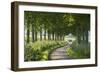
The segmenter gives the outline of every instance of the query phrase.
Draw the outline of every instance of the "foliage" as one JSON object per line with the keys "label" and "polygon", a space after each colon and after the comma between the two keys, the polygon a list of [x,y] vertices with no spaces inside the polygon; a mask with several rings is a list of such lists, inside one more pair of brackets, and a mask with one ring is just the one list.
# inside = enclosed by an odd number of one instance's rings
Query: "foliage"
{"label": "foliage", "polygon": [[[90,30],[90,14],[85,14],[71,13],[67,13],[51,12],[43,12],[29,11],[25,11],[24,14],[24,39],[25,47],[25,51],[24,58],[25,56],[25,61],[33,61],[48,60],[48,55],[50,52],[52,50],[58,47],[64,46],[66,43],[64,42],[64,38],[67,34],[71,33],[77,38],[77,42],[74,42],[71,47],[67,51],[69,55],[70,56],[74,58],[85,58],[90,57],[90,49],[88,39],[89,33],[88,33]],[[82,41],[85,41],[85,43],[82,43]]]}
{"label": "foliage", "polygon": [[48,56],[50,51],[59,47],[67,45],[66,44],[66,42],[62,41],[48,41],[42,40],[44,41],[37,41],[33,43],[26,44],[25,47],[25,53],[24,58],[25,56],[25,61],[37,61],[44,60],[48,60]]}
{"label": "foliage", "polygon": [[[40,38],[41,37],[40,39],[41,41],[43,37],[42,36],[43,32],[45,36],[44,35],[45,39],[47,39],[46,35],[47,36],[49,37],[47,38],[51,40],[51,36],[53,37],[52,40],[63,40],[64,36],[67,36],[65,35],[71,33],[73,34],[79,38],[79,41],[82,37],[83,39],[85,38],[81,36],[83,36],[87,37],[88,35],[87,33],[90,29],[90,15],[88,14],[83,14],[67,13],[62,13],[50,12],[52,13],[48,12],[39,12],[25,11],[25,19],[24,17],[25,21],[25,32],[27,29],[27,42],[29,42],[29,36],[32,31],[32,39],[34,43],[35,39],[37,42],[37,34],[40,34]],[[54,36],[55,34],[55,38]],[[86,40],[88,40],[87,38]],[[78,34],[79,33],[81,34]]]}
{"label": "foliage", "polygon": [[84,58],[82,59],[86,58],[90,58],[90,44],[88,43],[82,42],[79,44],[75,42],[74,42],[71,47],[66,49],[67,55],[72,58],[75,58],[79,59]]}

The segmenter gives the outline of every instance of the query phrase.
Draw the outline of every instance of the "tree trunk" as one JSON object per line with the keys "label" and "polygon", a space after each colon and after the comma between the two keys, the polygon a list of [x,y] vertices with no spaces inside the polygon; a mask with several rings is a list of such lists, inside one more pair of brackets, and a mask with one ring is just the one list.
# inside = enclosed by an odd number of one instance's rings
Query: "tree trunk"
{"label": "tree trunk", "polygon": [[57,33],[57,40],[59,40],[59,35]]}
{"label": "tree trunk", "polygon": [[50,40],[50,34],[48,30],[48,40]]}
{"label": "tree trunk", "polygon": [[57,40],[57,34],[55,34],[55,40]]}
{"label": "tree trunk", "polygon": [[44,31],[44,40],[46,40],[46,28]]}
{"label": "tree trunk", "polygon": [[40,34],[40,40],[42,40],[42,29],[41,27]]}
{"label": "tree trunk", "polygon": [[86,31],[86,43],[88,43],[88,31]]}
{"label": "tree trunk", "polygon": [[35,31],[35,41],[37,41],[37,31]]}
{"label": "tree trunk", "polygon": [[50,40],[52,40],[51,37],[51,33],[49,34],[50,36],[49,35]]}
{"label": "tree trunk", "polygon": [[34,42],[34,25],[32,23],[32,42]]}
{"label": "tree trunk", "polygon": [[64,40],[64,34],[62,37],[62,40]]}
{"label": "tree trunk", "polygon": [[77,34],[78,43],[80,44],[81,40],[81,38],[80,34]]}
{"label": "tree trunk", "polygon": [[27,43],[31,42],[30,41],[30,28],[29,30],[30,26],[29,22],[27,22]]}
{"label": "tree trunk", "polygon": [[60,40],[60,35],[58,35],[58,40]]}
{"label": "tree trunk", "polygon": [[62,40],[62,35],[60,35],[60,40]]}
{"label": "tree trunk", "polygon": [[27,30],[27,42],[28,44],[30,42],[30,38],[29,40],[30,36],[29,38],[30,32],[28,28]]}
{"label": "tree trunk", "polygon": [[83,31],[82,37],[83,39],[82,38],[83,42],[85,40],[84,33]]}
{"label": "tree trunk", "polygon": [[52,32],[52,40],[54,40],[54,32]]}
{"label": "tree trunk", "polygon": [[78,34],[78,43],[80,43],[80,39]]}

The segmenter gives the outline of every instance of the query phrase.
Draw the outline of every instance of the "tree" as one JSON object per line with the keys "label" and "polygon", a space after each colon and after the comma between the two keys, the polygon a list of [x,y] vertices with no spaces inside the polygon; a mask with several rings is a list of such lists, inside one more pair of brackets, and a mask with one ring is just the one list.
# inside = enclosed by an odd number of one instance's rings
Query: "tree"
{"label": "tree", "polygon": [[30,41],[30,28],[31,22],[30,17],[31,19],[31,13],[26,11],[25,12],[25,19],[24,17],[25,21],[25,24],[24,22],[25,27],[27,30],[27,43],[31,42]]}

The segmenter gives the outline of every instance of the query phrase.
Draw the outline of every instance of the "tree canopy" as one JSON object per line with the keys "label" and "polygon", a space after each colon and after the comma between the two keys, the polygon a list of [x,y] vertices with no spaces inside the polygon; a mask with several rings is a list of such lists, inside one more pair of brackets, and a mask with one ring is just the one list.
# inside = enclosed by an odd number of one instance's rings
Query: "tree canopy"
{"label": "tree canopy", "polygon": [[32,42],[39,40],[64,40],[64,37],[70,33],[71,33],[77,37],[78,41],[78,42],[82,42],[80,41],[83,40],[87,42],[88,42],[88,33],[90,30],[90,16],[89,14],[85,14],[71,13],[64,13],[48,12],[36,12],[30,11],[26,11],[24,12],[24,16],[25,24],[24,22],[25,28],[26,33],[24,34],[27,34],[26,40],[28,44],[30,41],[30,33],[32,36]]}

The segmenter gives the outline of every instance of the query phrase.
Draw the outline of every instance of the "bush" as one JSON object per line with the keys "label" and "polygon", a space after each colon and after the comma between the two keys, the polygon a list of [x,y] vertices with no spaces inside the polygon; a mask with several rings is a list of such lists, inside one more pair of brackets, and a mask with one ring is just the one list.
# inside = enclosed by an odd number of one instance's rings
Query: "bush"
{"label": "bush", "polygon": [[68,47],[67,49],[66,52],[67,50],[67,55],[72,58],[79,58],[77,59],[86,58],[90,58],[90,44],[88,43],[82,42],[79,44],[76,42],[74,42],[69,49]]}
{"label": "bush", "polygon": [[62,41],[35,41],[37,42],[26,44],[25,47],[24,52],[26,53],[24,55],[25,61],[37,61],[44,60],[48,60],[48,56],[51,51],[52,50],[62,46],[66,45],[66,42]]}

